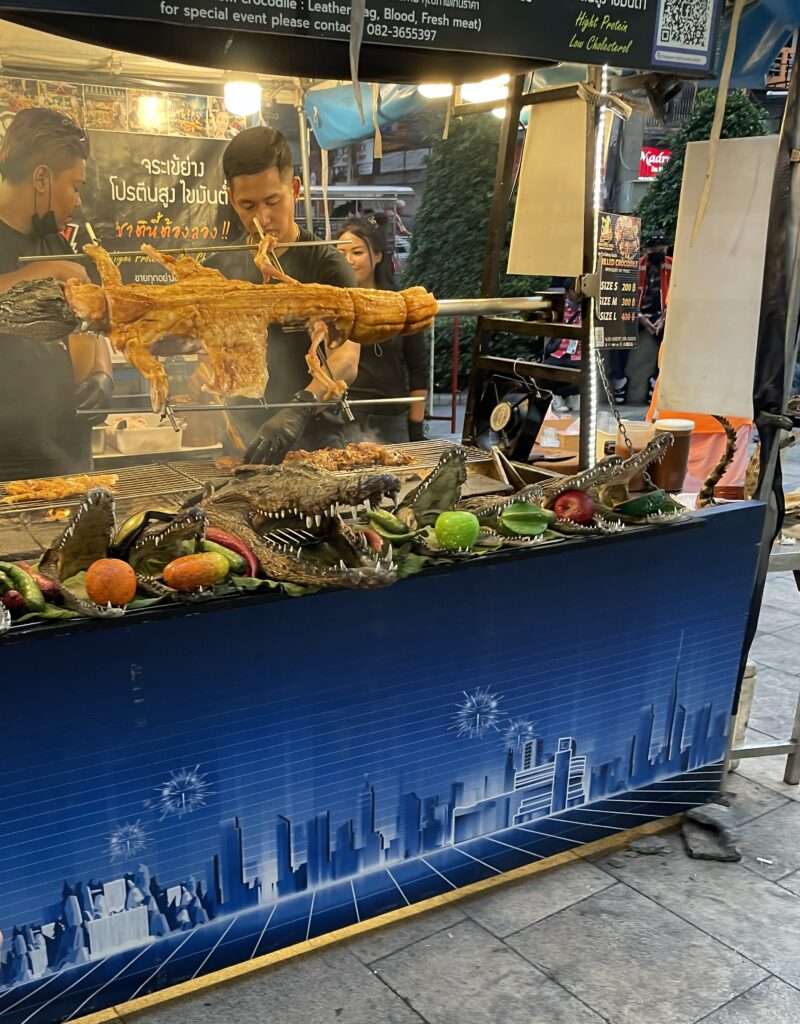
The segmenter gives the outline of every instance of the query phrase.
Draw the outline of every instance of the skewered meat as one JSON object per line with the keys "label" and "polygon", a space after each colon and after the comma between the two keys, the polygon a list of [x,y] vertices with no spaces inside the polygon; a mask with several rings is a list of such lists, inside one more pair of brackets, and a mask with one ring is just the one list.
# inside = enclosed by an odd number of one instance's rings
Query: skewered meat
{"label": "skewered meat", "polygon": [[307,465],[333,472],[360,467],[381,466],[399,466],[412,464],[414,460],[413,456],[400,452],[391,451],[381,445],[369,442],[349,443],[345,449],[322,449],[311,452],[303,450],[299,450],[288,453],[283,460],[284,464],[301,462]]}
{"label": "skewered meat", "polygon": [[116,474],[99,475],[84,475],[20,480],[7,482],[3,485],[4,497],[0,498],[0,504],[13,504],[31,501],[54,501],[80,495],[97,486],[113,492],[119,478]]}
{"label": "skewered meat", "polygon": [[[435,299],[422,287],[399,292],[343,288],[294,282],[263,285],[225,279],[219,272],[201,266],[187,255],[176,260],[144,245],[143,250],[173,273],[177,283],[165,286],[122,285],[118,270],[102,247],[91,245],[85,250],[99,268],[103,288],[74,281],[66,285],[66,298],[72,310],[82,321],[105,326],[114,345],[150,383],[152,408],[158,413],[164,410],[168,395],[168,378],[151,346],[169,336],[200,341],[209,355],[214,378],[208,388],[218,394],[262,398],[267,384],[266,333],[271,323],[306,323],[313,340],[307,359],[312,376],[324,382],[328,396],[340,397],[344,384],[328,377],[315,354],[320,342],[329,338],[332,346],[347,339],[363,344],[378,344],[398,334],[411,334],[430,325],[438,309]],[[268,259],[269,241],[257,253],[262,272],[275,276]]]}

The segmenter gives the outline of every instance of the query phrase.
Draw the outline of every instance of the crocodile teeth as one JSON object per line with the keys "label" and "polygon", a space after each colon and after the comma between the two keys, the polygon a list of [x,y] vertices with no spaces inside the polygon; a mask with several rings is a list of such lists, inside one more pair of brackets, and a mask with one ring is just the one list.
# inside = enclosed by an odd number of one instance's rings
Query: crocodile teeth
{"label": "crocodile teeth", "polygon": [[339,567],[346,572],[347,568],[347,567],[343,559],[340,559]]}
{"label": "crocodile teeth", "polygon": [[386,556],[386,558],[390,561],[394,560],[393,559],[393,548],[390,542],[387,549]]}
{"label": "crocodile teeth", "polygon": [[366,498],[363,503],[364,507],[367,512],[371,512],[371,506],[370,499]]}
{"label": "crocodile teeth", "polygon": [[313,518],[314,522],[314,524],[318,527],[320,527],[322,522],[322,516],[319,514],[315,514]]}
{"label": "crocodile teeth", "polygon": [[312,516],[310,515],[306,515],[305,520],[305,524],[307,528],[311,528],[313,524],[314,520]]}

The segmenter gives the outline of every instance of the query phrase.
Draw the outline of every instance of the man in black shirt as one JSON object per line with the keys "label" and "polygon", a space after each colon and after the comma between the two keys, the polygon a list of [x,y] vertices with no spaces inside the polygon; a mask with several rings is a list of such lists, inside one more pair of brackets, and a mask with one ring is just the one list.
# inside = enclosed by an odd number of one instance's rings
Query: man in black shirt
{"label": "man in black shirt", "polygon": [[[347,287],[355,286],[355,278],[343,256],[331,245],[281,249],[280,243],[314,240],[314,236],[295,224],[294,213],[301,182],[295,174],[290,148],[284,137],[273,128],[255,127],[242,132],[228,145],[223,162],[230,202],[245,230],[238,243],[258,242],[257,220],[264,232],[276,235],[279,244],[275,251],[286,274],[300,282]],[[307,404],[324,398],[323,386],[310,378],[305,359],[309,344],[308,335],[271,326],[268,338],[269,380],[265,397],[268,403],[293,403],[293,407],[275,412],[265,422],[259,410],[242,410],[233,414],[234,421],[249,443],[245,461],[278,464],[291,448],[340,447],[358,437],[338,410],[318,412]],[[217,254],[206,263],[232,279],[261,283],[263,278],[249,251]],[[346,340],[335,346],[326,343],[326,357],[332,376],[352,384],[357,374],[360,346]]]}
{"label": "man in black shirt", "polygon": [[[72,252],[61,233],[80,204],[80,190],[85,181],[89,144],[83,131],[73,120],[53,110],[30,108],[19,113],[9,128],[0,151],[0,292],[21,282],[44,278],[89,280],[83,266],[57,258]],[[75,410],[107,407],[112,390],[110,357],[105,339],[91,340],[92,355],[81,382],[77,384],[66,338],[58,343],[37,341],[10,335],[0,335],[0,480],[80,472],[91,468],[90,421]],[[19,256],[52,255],[54,259],[32,264],[20,264]]]}

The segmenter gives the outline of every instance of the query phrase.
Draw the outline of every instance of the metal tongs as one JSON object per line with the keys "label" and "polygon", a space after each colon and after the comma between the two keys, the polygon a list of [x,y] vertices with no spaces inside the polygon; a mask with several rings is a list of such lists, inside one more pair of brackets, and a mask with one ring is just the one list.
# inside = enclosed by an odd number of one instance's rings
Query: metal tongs
{"label": "metal tongs", "polygon": [[[346,420],[351,423],[355,422],[355,417],[353,413],[349,402],[345,393],[338,401]],[[324,343],[319,343],[317,351],[318,357],[323,367],[331,379],[335,380],[327,360],[325,352]],[[281,265],[280,261],[275,252],[270,249],[267,254],[270,261],[278,272],[283,275],[287,276]],[[253,223],[261,241],[266,237],[264,230],[257,218],[254,218]]]}

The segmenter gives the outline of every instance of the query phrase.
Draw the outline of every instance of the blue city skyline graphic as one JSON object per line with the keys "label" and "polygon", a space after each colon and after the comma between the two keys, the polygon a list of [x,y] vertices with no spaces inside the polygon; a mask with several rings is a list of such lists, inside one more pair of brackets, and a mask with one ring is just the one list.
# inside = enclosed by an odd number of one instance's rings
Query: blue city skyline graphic
{"label": "blue city skyline graphic", "polygon": [[[450,573],[430,573],[371,594],[343,592],[140,621],[4,645],[3,771],[0,775],[0,1020],[5,1024],[64,1024],[99,1010],[439,897],[706,802],[720,790],[721,766],[752,582],[752,560],[731,558],[730,551],[755,550],[764,513],[751,505],[704,514],[702,526],[636,534],[617,543],[562,546],[557,556],[513,558]],[[643,563],[659,591],[628,614],[609,602],[608,580],[622,593],[640,593]],[[574,617],[576,585],[588,615]]]}
{"label": "blue city skyline graphic", "polygon": [[[164,888],[144,861],[107,880],[84,879],[65,881],[58,901],[46,909],[42,921],[15,922],[0,959],[0,992],[138,945],[209,924],[214,919],[267,904],[469,841],[526,826],[571,809],[579,808],[718,761],[724,754],[728,716],[708,702],[688,714],[679,694],[680,655],[665,713],[663,737],[655,744],[656,706],[642,706],[637,728],[620,757],[595,763],[580,751],[575,736],[559,737],[554,751],[547,751],[527,718],[517,748],[508,745],[493,770],[478,778],[451,781],[448,799],[401,790],[392,827],[376,826],[376,789],[366,776],[352,817],[338,823],[326,809],[301,824],[280,813],[275,823],[275,858],[271,877],[246,877],[243,823],[237,816],[220,822],[218,849],[210,854],[206,876],[172,879]],[[168,796],[170,812],[181,818],[204,805],[211,788],[199,765],[171,773],[170,780],[180,780],[179,787],[161,787],[160,812]],[[147,847],[147,833],[138,822],[122,826],[109,837],[110,860],[135,860]],[[462,722],[462,735],[481,740],[486,730],[465,728],[462,717],[468,705],[480,716],[488,698],[495,709],[503,698],[482,687],[455,705]],[[491,725],[499,734],[499,720]],[[185,794],[174,803],[175,792]]]}

